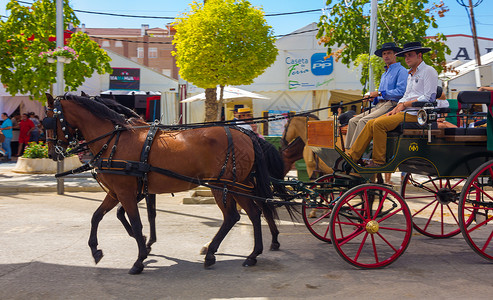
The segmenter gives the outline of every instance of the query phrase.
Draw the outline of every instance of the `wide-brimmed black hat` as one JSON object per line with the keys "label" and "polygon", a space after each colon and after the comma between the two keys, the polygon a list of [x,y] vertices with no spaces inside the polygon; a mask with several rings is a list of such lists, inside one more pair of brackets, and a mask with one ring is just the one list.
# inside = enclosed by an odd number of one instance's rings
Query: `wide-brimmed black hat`
{"label": "wide-brimmed black hat", "polygon": [[376,55],[380,57],[382,57],[382,55],[383,51],[392,50],[397,53],[397,52],[401,52],[403,49],[396,46],[396,44],[392,42],[388,42],[390,43],[384,43],[381,47],[381,48],[376,50],[374,53]]}
{"label": "wide-brimmed black hat", "polygon": [[396,54],[396,56],[403,57],[405,53],[413,51],[415,51],[418,53],[425,53],[430,51],[433,49],[426,47],[422,47],[422,46],[421,42],[411,42],[404,44],[403,49],[402,51]]}

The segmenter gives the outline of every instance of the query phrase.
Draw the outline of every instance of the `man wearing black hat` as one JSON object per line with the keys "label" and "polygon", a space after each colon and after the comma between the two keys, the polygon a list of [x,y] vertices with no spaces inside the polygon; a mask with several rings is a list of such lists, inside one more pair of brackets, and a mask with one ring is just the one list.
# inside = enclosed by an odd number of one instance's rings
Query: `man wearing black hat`
{"label": "man wearing black hat", "polygon": [[406,64],[411,68],[408,73],[406,92],[394,109],[388,113],[376,119],[370,120],[352,146],[348,154],[354,161],[359,160],[373,138],[373,162],[366,167],[378,168],[385,164],[386,160],[386,144],[387,132],[393,130],[402,122],[417,122],[417,109],[412,107],[412,103],[417,101],[424,102],[435,101],[438,81],[438,73],[433,67],[429,66],[424,62],[422,57],[424,53],[429,52],[431,49],[422,46],[420,42],[412,42],[404,45],[403,50],[395,55],[405,58]]}
{"label": "man wearing black hat", "polygon": [[373,104],[377,106],[368,111],[353,117],[349,120],[345,144],[345,149],[350,149],[353,144],[369,120],[374,119],[386,113],[393,108],[404,94],[406,87],[407,79],[408,75],[407,71],[400,63],[396,61],[396,53],[403,50],[391,42],[388,43],[384,43],[381,48],[376,50],[374,54],[382,58],[385,64],[385,71],[381,78],[378,91],[369,92],[368,98],[373,98]]}

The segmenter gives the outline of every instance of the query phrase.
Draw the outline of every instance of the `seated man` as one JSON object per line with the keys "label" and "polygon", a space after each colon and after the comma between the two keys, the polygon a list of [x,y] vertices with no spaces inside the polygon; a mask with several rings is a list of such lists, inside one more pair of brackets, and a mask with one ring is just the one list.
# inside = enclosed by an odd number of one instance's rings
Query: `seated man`
{"label": "seated man", "polygon": [[406,69],[400,64],[402,63],[396,61],[396,53],[403,50],[392,43],[384,43],[381,48],[375,51],[375,55],[381,57],[385,64],[385,72],[382,74],[378,91],[371,92],[368,96],[374,99],[373,102],[376,106],[369,111],[364,112],[351,118],[349,121],[345,143],[345,148],[350,149],[368,121],[383,115],[393,108],[398,100],[402,97],[406,89],[406,86],[408,74]]}
{"label": "seated man", "polygon": [[394,109],[388,113],[376,119],[370,120],[366,125],[360,135],[355,141],[348,154],[354,161],[358,161],[373,138],[373,161],[366,167],[373,168],[378,168],[385,164],[386,160],[386,146],[387,132],[393,130],[402,122],[417,122],[417,110],[412,107],[412,103],[418,101],[422,102],[435,101],[436,93],[436,87],[438,83],[438,75],[436,70],[432,67],[427,65],[423,60],[423,54],[430,51],[432,49],[423,47],[420,42],[411,42],[404,45],[403,50],[395,55],[405,57],[406,64],[410,67],[405,94]]}

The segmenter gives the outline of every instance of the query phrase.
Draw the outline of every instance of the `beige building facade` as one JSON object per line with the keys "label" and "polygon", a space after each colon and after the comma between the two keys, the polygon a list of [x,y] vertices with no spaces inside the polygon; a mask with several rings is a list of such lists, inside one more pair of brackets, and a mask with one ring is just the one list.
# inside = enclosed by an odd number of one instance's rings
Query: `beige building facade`
{"label": "beige building facade", "polygon": [[142,25],[141,29],[117,28],[86,28],[84,23],[77,31],[82,31],[89,35],[91,39],[97,42],[103,49],[110,50],[131,60],[148,67],[162,74],[178,80],[178,69],[176,65],[176,61],[170,52],[175,50],[172,44],[173,37],[176,31],[173,27],[169,26],[165,28],[151,28],[147,25]]}

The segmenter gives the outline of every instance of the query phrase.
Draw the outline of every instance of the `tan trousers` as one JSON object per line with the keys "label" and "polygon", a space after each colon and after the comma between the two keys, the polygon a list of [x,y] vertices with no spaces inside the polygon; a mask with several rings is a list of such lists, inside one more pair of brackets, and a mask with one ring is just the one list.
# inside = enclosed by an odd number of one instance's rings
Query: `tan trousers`
{"label": "tan trousers", "polygon": [[354,116],[349,120],[347,133],[345,143],[345,148],[350,149],[361,132],[369,120],[371,120],[383,115],[393,108],[395,106],[395,102],[389,101],[385,102],[381,101],[375,107],[371,109],[371,114],[370,111],[366,111],[360,114]]}
{"label": "tan trousers", "polygon": [[398,112],[400,113],[390,116],[384,115],[369,121],[348,152],[348,154],[354,161],[358,161],[366,150],[372,139],[373,139],[373,162],[379,164],[386,164],[386,148],[387,132],[394,129],[405,120],[407,122],[417,122],[417,117],[414,115],[406,114],[403,112]]}

